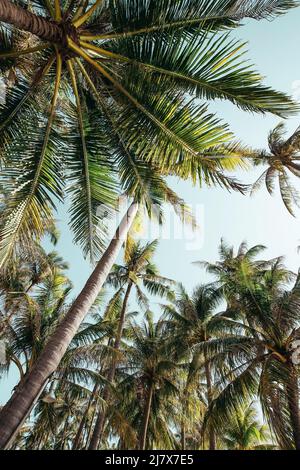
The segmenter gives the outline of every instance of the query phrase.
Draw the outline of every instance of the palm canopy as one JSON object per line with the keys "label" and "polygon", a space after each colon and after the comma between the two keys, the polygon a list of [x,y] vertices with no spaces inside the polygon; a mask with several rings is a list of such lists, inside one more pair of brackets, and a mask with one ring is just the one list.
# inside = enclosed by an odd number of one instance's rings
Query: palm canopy
{"label": "palm canopy", "polygon": [[222,436],[222,440],[227,449],[234,450],[268,450],[275,449],[273,445],[268,443],[269,439],[269,434],[267,426],[260,423],[254,402],[240,408],[238,412],[234,415],[232,417],[226,428],[224,435]]}
{"label": "palm canopy", "polygon": [[252,189],[252,193],[258,190],[265,181],[268,192],[272,195],[274,191],[277,178],[282,199],[285,206],[290,213],[294,216],[293,205],[299,207],[300,199],[298,192],[293,186],[289,177],[289,173],[293,176],[300,177],[300,128],[297,128],[295,132],[288,138],[284,138],[285,130],[284,123],[279,123],[270,133],[268,138],[269,148],[269,152],[262,152],[258,159],[254,159],[255,165],[263,164],[267,164],[268,167],[253,185]]}
{"label": "palm canopy", "polygon": [[258,255],[264,251],[266,247],[262,245],[257,245],[249,248],[246,242],[242,242],[236,252],[233,246],[228,245],[222,237],[218,250],[220,259],[213,263],[204,261],[195,262],[196,265],[206,269],[207,272],[215,277],[214,284],[222,290],[228,304],[233,306],[239,294],[239,286],[244,285],[246,278],[248,283],[265,271],[271,264],[278,260],[272,260],[268,261],[256,259]]}
{"label": "palm canopy", "polygon": [[14,275],[1,281],[0,296],[0,304],[3,309],[3,318],[0,324],[1,337],[7,342],[7,361],[5,365],[7,371],[13,362],[18,366],[21,377],[30,369],[43,348],[46,340],[63,314],[66,307],[66,300],[71,288],[71,284],[65,273],[67,264],[54,252],[42,256],[34,262],[26,260],[19,260],[19,276]]}
{"label": "palm canopy", "polygon": [[212,401],[207,417],[207,422],[220,423],[226,423],[230,415],[258,394],[266,417],[282,448],[299,448],[299,416],[297,400],[298,394],[298,371],[297,366],[293,361],[291,346],[299,334],[299,275],[296,280],[293,287],[289,289],[286,282],[290,275],[284,279],[279,267],[279,274],[275,265],[256,280],[250,279],[248,283],[246,278],[243,286],[239,283],[239,310],[244,313],[244,319],[232,318],[231,312],[217,315],[211,325],[211,332],[217,334],[223,333],[220,337],[199,345],[199,350],[205,352],[212,366],[218,368],[220,394]]}
{"label": "palm canopy", "polygon": [[41,236],[57,200],[63,200],[66,194],[71,198],[70,223],[77,243],[82,245],[84,252],[98,255],[103,247],[104,227],[96,208],[101,204],[108,210],[114,207],[118,183],[134,197],[149,197],[148,186],[164,185],[160,176],[170,174],[236,189],[244,190],[235,180],[224,175],[224,169],[235,166],[230,158],[218,159],[208,158],[213,154],[229,156],[244,153],[238,145],[224,145],[232,138],[227,125],[208,112],[205,101],[213,99],[227,99],[244,110],[262,113],[271,112],[285,117],[297,109],[287,96],[263,85],[261,78],[243,59],[244,45],[232,40],[224,30],[236,26],[242,18],[269,18],[277,15],[296,5],[295,1],[279,0],[250,1],[222,0],[202,0],[152,1],[138,0],[54,1],[34,0],[29,6],[22,0],[2,0],[0,7],[0,59],[0,75],[6,86],[5,101],[0,103],[0,154],[2,167],[1,184],[10,195],[8,207],[2,217],[0,243],[2,264],[12,254],[17,243],[26,243],[29,236]]}
{"label": "palm canopy", "polygon": [[[60,285],[64,285],[66,290],[71,287],[71,283],[66,278],[64,272],[68,266],[56,252],[46,253],[39,245],[34,246],[35,259],[26,255],[28,253],[23,253],[16,263],[11,263],[5,273],[0,275],[0,309],[1,313],[0,330],[0,336],[4,333],[12,318],[31,306],[34,311],[33,305],[37,306],[36,302],[30,300],[29,294],[34,293],[38,290],[41,295],[43,283],[47,283],[52,286],[51,292],[54,293],[54,288],[57,280],[57,289]],[[44,286],[44,293],[48,292],[46,286]]]}
{"label": "palm canopy", "polygon": [[179,285],[175,298],[172,304],[162,305],[164,314],[166,316],[168,325],[172,334],[172,341],[175,349],[179,355],[181,350],[190,354],[194,354],[193,346],[200,341],[206,341],[209,337],[209,325],[215,313],[216,309],[220,304],[223,298],[222,290],[212,285],[201,285],[195,288],[191,296],[186,291],[182,285]]}
{"label": "palm canopy", "polygon": [[155,240],[144,245],[132,239],[127,245],[124,259],[125,263],[121,265],[115,264],[108,276],[106,284],[120,290],[129,285],[135,288],[138,303],[144,308],[148,306],[148,300],[142,288],[143,287],[151,294],[161,296],[172,297],[172,287],[176,282],[163,276],[159,272],[157,267],[153,261],[158,242],[159,241]]}
{"label": "palm canopy", "polygon": [[[178,365],[169,350],[164,321],[154,322],[152,313],[148,311],[145,316],[145,320],[142,325],[136,322],[131,322],[131,338],[126,353],[126,362],[121,370],[120,395],[124,398],[119,406],[138,436],[144,435],[146,448],[153,448],[157,446],[172,448],[175,440],[170,430],[171,421],[170,416],[170,410],[174,411],[174,399],[179,393],[177,376],[178,372]],[[148,411],[149,415],[146,424],[145,419]]]}

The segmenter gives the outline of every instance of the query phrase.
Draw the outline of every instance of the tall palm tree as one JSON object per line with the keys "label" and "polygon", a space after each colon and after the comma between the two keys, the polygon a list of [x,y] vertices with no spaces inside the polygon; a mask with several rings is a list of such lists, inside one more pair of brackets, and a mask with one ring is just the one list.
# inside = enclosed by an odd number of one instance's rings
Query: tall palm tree
{"label": "tall palm tree", "polygon": [[261,185],[265,182],[268,192],[272,195],[274,192],[276,179],[278,179],[280,193],[285,206],[290,213],[294,216],[293,205],[299,206],[299,195],[297,191],[293,186],[290,181],[288,174],[289,173],[293,176],[300,177],[300,128],[297,128],[295,132],[288,138],[284,138],[285,128],[284,123],[279,123],[270,133],[268,138],[269,146],[269,152],[263,152],[258,159],[253,159],[256,165],[267,163],[268,167],[253,185],[252,189],[252,193],[260,189]]}
{"label": "tall palm tree", "polygon": [[152,313],[148,310],[145,321],[141,325],[136,322],[131,324],[131,337],[127,352],[126,362],[122,368],[123,379],[120,385],[120,389],[125,391],[123,397],[125,397],[123,405],[125,414],[127,413],[132,426],[136,429],[138,438],[137,448],[143,450],[155,447],[165,440],[165,444],[170,445],[171,435],[169,428],[171,423],[170,416],[166,411],[172,404],[172,399],[178,396],[177,379],[178,366],[170,352],[167,339],[167,333],[164,320],[154,323]]}
{"label": "tall palm tree", "polygon": [[[112,286],[117,289],[125,291],[119,322],[113,345],[115,352],[118,352],[121,343],[128,302],[133,288],[136,292],[137,300],[143,309],[148,306],[148,301],[146,296],[141,287],[142,284],[150,294],[162,296],[167,296],[171,294],[170,288],[175,282],[160,275],[157,268],[153,262],[153,258],[157,247],[157,240],[148,243],[144,246],[139,242],[132,240],[127,244],[124,259],[124,265],[119,265],[115,264],[107,279],[107,284]],[[89,448],[93,450],[97,449],[101,439],[105,418],[105,411],[99,411],[98,417],[91,440]],[[107,378],[109,382],[113,382],[117,364],[116,357],[112,362]],[[103,394],[103,398],[106,402],[109,398],[109,388],[106,387]]]}
{"label": "tall palm tree", "polygon": [[267,248],[262,245],[257,245],[249,248],[246,242],[242,242],[235,253],[234,247],[227,244],[222,238],[218,250],[220,259],[215,262],[207,262],[205,261],[195,262],[196,265],[206,269],[207,272],[215,277],[214,283],[216,287],[221,289],[227,304],[227,315],[230,310],[232,315],[237,315],[244,320],[247,315],[247,311],[242,311],[242,306],[240,302],[240,293],[246,282],[250,283],[262,276],[271,266],[276,266],[278,275],[280,272],[284,278],[287,273],[285,268],[281,266],[282,258],[277,258],[273,260],[265,260],[256,258]]}
{"label": "tall palm tree", "polygon": [[261,423],[258,418],[257,411],[255,408],[253,403],[252,403],[243,407],[235,414],[234,414],[224,430],[224,434],[221,438],[226,448],[230,450],[271,450],[275,448],[275,446],[269,443],[270,439],[267,426]]}
{"label": "tall palm tree", "polygon": [[[1,104],[0,153],[4,170],[1,177],[6,193],[10,192],[9,203],[1,221],[0,252],[2,265],[15,253],[17,247],[33,237],[39,239],[52,216],[56,199],[61,200],[65,192],[62,174],[67,175],[72,199],[71,210],[71,223],[77,243],[82,244],[85,252],[98,255],[103,247],[103,226],[95,208],[102,203],[108,210],[116,204],[112,189],[115,185],[114,170],[119,174],[122,184],[135,194],[136,183],[142,170],[137,173],[135,167],[150,169],[147,176],[171,174],[242,190],[236,181],[224,176],[223,169],[233,166],[231,159],[213,160],[207,157],[216,151],[231,154],[222,144],[231,138],[228,128],[206,112],[206,106],[194,100],[187,102],[186,96],[227,99],[244,109],[262,113],[269,112],[285,116],[297,110],[289,98],[263,85],[257,73],[240,63],[241,44],[229,40],[227,35],[219,36],[214,31],[237,25],[243,17],[263,18],[277,15],[296,5],[293,1],[240,2],[236,1],[179,1],[175,8],[168,0],[159,2],[139,0],[130,8],[121,0],[110,2],[104,0],[71,2],[57,1],[53,4],[39,0],[32,1],[30,9],[22,0],[0,0],[1,39],[1,73],[6,82],[5,102]],[[49,376],[57,367],[76,331],[95,300],[112,265],[135,213],[132,207],[86,285],[19,389],[0,413],[0,447],[8,446]],[[207,47],[213,51],[208,60]]]}
{"label": "tall palm tree", "polygon": [[[169,323],[172,333],[172,341],[176,351],[180,355],[180,350],[184,354],[188,351],[189,359],[189,369],[186,386],[186,393],[188,394],[190,384],[196,377],[199,381],[199,370],[202,370],[205,382],[207,406],[210,406],[213,398],[213,385],[210,364],[206,360],[205,353],[202,359],[194,345],[210,340],[210,322],[212,321],[215,310],[222,300],[223,294],[221,289],[217,289],[211,285],[201,285],[195,289],[191,298],[181,285],[174,305],[169,305],[164,307],[165,314],[169,316]],[[214,428],[209,428],[209,444],[210,450],[214,450],[216,446]]]}
{"label": "tall palm tree", "polygon": [[228,316],[221,314],[214,318],[215,325],[211,325],[211,331],[222,332],[222,337],[200,344],[199,349],[206,353],[208,360],[219,372],[219,385],[221,391],[211,404],[208,415],[207,421],[217,426],[225,422],[229,416],[237,410],[239,406],[259,395],[263,410],[282,449],[300,448],[299,373],[299,369],[293,351],[293,346],[299,335],[299,296],[300,276],[298,276],[293,288],[289,290],[286,286],[290,273],[283,277],[282,270],[275,264],[257,280],[245,280],[244,286],[239,285],[240,294],[239,299],[240,306],[235,308],[247,313],[247,321],[240,320],[238,315],[232,315],[232,307]]}

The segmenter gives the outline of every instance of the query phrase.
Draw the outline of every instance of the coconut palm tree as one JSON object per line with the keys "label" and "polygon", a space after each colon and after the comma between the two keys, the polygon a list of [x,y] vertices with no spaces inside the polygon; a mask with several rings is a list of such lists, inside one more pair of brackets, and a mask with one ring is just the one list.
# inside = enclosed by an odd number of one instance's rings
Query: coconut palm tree
{"label": "coconut palm tree", "polygon": [[[45,271],[38,271],[34,268],[44,268],[37,263],[31,262],[30,271],[25,276],[25,269],[28,268],[28,263],[22,262],[21,267],[18,287],[22,288],[25,283],[26,289],[12,292],[8,292],[8,298],[13,297],[13,302],[9,305],[8,314],[4,316],[3,325],[2,336],[7,343],[6,353],[7,359],[5,367],[8,370],[12,362],[18,367],[21,380],[32,367],[43,348],[59,317],[63,312],[66,307],[66,301],[71,288],[70,282],[61,268],[61,266],[65,267],[65,265],[55,253],[50,253],[44,261],[52,261],[51,270]],[[16,286],[17,279],[12,279],[13,285]],[[29,278],[30,284],[27,283]],[[49,263],[47,267],[49,270]]]}
{"label": "coconut palm tree", "polygon": [[177,377],[178,367],[168,347],[167,334],[165,327],[165,322],[161,320],[154,324],[152,312],[148,311],[145,316],[145,321],[141,324],[131,322],[131,333],[128,347],[126,351],[126,362],[121,366],[120,385],[120,391],[123,391],[123,401],[120,405],[121,409],[138,436],[137,448],[142,450],[159,447],[164,448],[175,445],[175,440],[171,433],[170,426],[172,421],[173,401],[179,394]]}
{"label": "coconut palm tree", "polygon": [[214,283],[215,287],[221,289],[227,304],[227,315],[236,315],[243,320],[251,321],[248,317],[248,312],[242,310],[242,305],[240,301],[240,293],[246,283],[250,283],[259,280],[260,276],[264,276],[264,273],[270,269],[276,269],[277,277],[281,276],[282,279],[286,279],[289,274],[286,269],[282,264],[282,257],[269,260],[257,259],[258,255],[264,251],[266,247],[262,245],[257,245],[249,248],[246,242],[242,242],[236,252],[233,246],[228,245],[222,238],[218,249],[219,253],[219,259],[215,263],[203,261],[195,262],[195,264],[205,269],[207,272],[215,277]]}
{"label": "coconut palm tree", "polygon": [[[1,75],[6,82],[5,101],[1,106],[1,135],[0,152],[5,168],[3,179],[4,187],[15,197],[10,197],[1,233],[1,264],[10,257],[18,243],[24,243],[31,236],[40,237],[57,201],[64,197],[64,181],[68,182],[68,194],[71,198],[71,225],[77,242],[83,246],[84,252],[96,257],[103,246],[103,224],[97,213],[97,205],[101,204],[108,208],[114,206],[114,169],[121,174],[121,179],[132,187],[136,178],[127,181],[132,165],[128,160],[138,160],[140,166],[153,167],[165,174],[170,172],[185,178],[200,178],[228,186],[236,184],[224,177],[222,170],[226,165],[226,160],[212,161],[201,156],[230,138],[227,127],[210,114],[203,103],[185,99],[188,95],[209,100],[217,98],[227,99],[247,111],[271,112],[285,117],[296,109],[286,96],[263,85],[258,74],[240,61],[241,44],[228,38],[227,32],[220,37],[217,32],[225,27],[236,26],[243,17],[262,18],[280,14],[297,3],[268,0],[257,2],[180,0],[175,8],[166,0],[160,2],[140,0],[127,9],[127,2],[102,0],[73,2],[36,0],[29,6],[22,0],[2,0],[0,6],[1,38]],[[212,51],[208,60],[208,47]]]}
{"label": "coconut palm tree", "polygon": [[232,315],[232,306],[227,317],[226,313],[215,316],[213,321],[215,325],[211,324],[211,332],[222,332],[223,337],[210,340],[199,345],[199,349],[206,353],[209,362],[218,370],[219,382],[215,385],[222,390],[211,403],[206,422],[216,426],[225,423],[226,419],[237,411],[239,406],[252,399],[258,394],[265,415],[272,430],[275,434],[280,447],[284,449],[300,448],[299,372],[295,341],[299,338],[299,296],[300,276],[298,276],[294,285],[290,290],[286,285],[290,277],[290,272],[283,277],[281,269],[275,265],[267,271],[257,280],[246,279],[243,287],[239,283],[239,305],[235,307],[246,313],[247,321],[240,320],[238,315]]}
{"label": "coconut palm tree", "polygon": [[257,411],[253,403],[250,403],[249,405],[242,407],[238,412],[234,414],[224,430],[224,433],[221,438],[226,448],[230,450],[270,450],[275,449],[275,445],[269,444],[270,438],[267,426],[263,424],[259,421]]}
{"label": "coconut palm tree", "polygon": [[227,301],[229,301],[231,292],[229,288],[230,284],[230,280],[232,280],[232,286],[236,285],[240,282],[243,282],[246,276],[250,277],[261,271],[268,267],[268,263],[264,260],[256,260],[257,256],[267,248],[262,245],[258,245],[248,248],[247,242],[242,242],[236,251],[233,246],[228,245],[222,237],[218,250],[219,258],[215,263],[203,261],[193,263],[204,269],[209,273],[213,275],[216,279],[217,285],[222,288]]}
{"label": "coconut palm tree", "polygon": [[[113,347],[116,352],[119,350],[121,342],[128,303],[132,289],[136,291],[137,300],[140,306],[144,308],[148,306],[148,300],[141,287],[142,284],[151,295],[168,296],[171,294],[170,289],[175,282],[160,275],[157,268],[153,262],[153,258],[157,247],[157,240],[147,243],[144,247],[141,243],[131,239],[126,247],[124,259],[124,265],[114,265],[107,279],[107,284],[119,290],[125,291],[122,308],[119,321],[118,329],[115,336]],[[98,448],[102,433],[105,419],[105,412],[100,410],[91,440],[89,448],[94,450]],[[107,378],[109,382],[113,382],[117,363],[116,359],[113,359]],[[103,398],[106,402],[109,398],[109,388],[104,389]]]}
{"label": "coconut palm tree", "polygon": [[297,191],[290,182],[289,173],[293,176],[300,177],[300,128],[297,128],[295,132],[288,138],[284,138],[285,130],[284,123],[279,123],[270,133],[268,138],[269,148],[269,152],[262,152],[258,159],[254,159],[255,165],[263,164],[269,166],[252,186],[252,193],[258,190],[264,182],[270,195],[274,194],[275,185],[277,178],[281,196],[285,206],[290,213],[294,216],[293,207],[295,205],[299,207],[299,195]]}
{"label": "coconut palm tree", "polygon": [[[5,80],[5,100],[1,100],[0,156],[4,169],[1,178],[5,193],[10,193],[9,203],[1,221],[0,252],[2,265],[14,255],[19,245],[25,245],[33,237],[39,240],[52,215],[56,200],[63,200],[66,177],[71,198],[71,224],[77,242],[83,245],[84,251],[98,254],[103,248],[104,227],[96,208],[100,203],[108,210],[115,205],[115,186],[114,169],[133,193],[140,175],[132,161],[150,169],[147,174],[160,175],[172,174],[236,189],[242,189],[236,181],[224,176],[223,169],[233,166],[230,158],[211,160],[213,152],[230,154],[231,150],[223,146],[231,137],[226,126],[206,111],[206,106],[194,100],[186,101],[187,96],[228,99],[245,110],[276,113],[284,117],[297,110],[289,98],[263,85],[257,73],[240,63],[241,44],[229,40],[227,36],[216,35],[215,30],[237,25],[243,17],[263,18],[277,15],[296,5],[293,1],[238,2],[234,1],[179,1],[176,8],[168,1],[146,3],[141,0],[128,9],[123,1],[109,2],[104,0],[71,2],[58,1],[54,3],[34,0],[30,7],[22,0],[0,0],[1,37],[1,73]],[[86,285],[19,389],[0,413],[0,447],[8,445],[50,375],[57,367],[76,331],[95,300],[112,265],[136,211],[133,205]],[[207,47],[214,51],[208,61]]]}
{"label": "coconut palm tree", "polygon": [[[217,289],[212,285],[201,285],[195,289],[191,297],[188,295],[183,286],[180,286],[174,305],[168,305],[164,307],[164,312],[168,315],[169,323],[172,333],[172,342],[177,354],[188,354],[189,367],[185,391],[188,395],[191,384],[196,380],[200,381],[200,377],[204,377],[206,393],[206,403],[209,407],[214,396],[212,376],[210,365],[204,356],[202,359],[194,345],[210,340],[210,323],[217,307],[223,299],[223,294],[221,289]],[[215,432],[212,426],[209,432],[209,446],[210,450],[215,450],[216,445]],[[201,371],[202,376],[198,376]]]}

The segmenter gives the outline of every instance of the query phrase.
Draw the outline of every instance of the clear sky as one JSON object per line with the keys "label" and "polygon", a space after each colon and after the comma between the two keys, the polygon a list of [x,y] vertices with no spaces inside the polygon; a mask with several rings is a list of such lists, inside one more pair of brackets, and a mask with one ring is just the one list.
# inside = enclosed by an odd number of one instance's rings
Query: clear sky
{"label": "clear sky", "polygon": [[[230,194],[221,189],[192,187],[190,183],[171,180],[172,187],[193,209],[197,211],[201,243],[196,244],[186,239],[174,239],[174,234],[168,239],[161,240],[155,261],[163,275],[182,282],[190,292],[198,283],[207,282],[207,275],[191,262],[199,260],[213,261],[217,259],[217,250],[221,237],[236,247],[245,239],[250,245],[261,244],[268,246],[265,256],[270,258],[285,254],[287,266],[296,272],[300,264],[300,256],[297,252],[297,247],[300,243],[300,225],[299,220],[300,210],[296,219],[290,216],[283,205],[278,191],[275,197],[270,197],[265,188],[252,198],[235,193]],[[232,32],[232,35],[248,42],[248,56],[251,62],[255,64],[259,72],[266,77],[265,82],[274,88],[296,96],[300,101],[300,61],[297,53],[300,42],[300,7],[272,22],[264,21],[245,21],[244,26]],[[210,108],[229,123],[237,138],[253,147],[266,148],[268,132],[281,120],[272,116],[264,117],[243,112],[232,105],[222,102],[216,102]],[[67,213],[62,207],[58,216],[61,237],[56,249],[70,264],[69,274],[74,284],[74,291],[78,292],[87,279],[91,269],[89,265],[82,257],[80,250],[72,244],[72,236],[66,227]],[[2,384],[0,394],[0,403],[5,402],[9,397],[17,376],[13,372]],[[255,181],[261,169],[238,175],[247,183]],[[290,133],[294,131],[300,123],[300,117],[298,116],[285,122]]]}

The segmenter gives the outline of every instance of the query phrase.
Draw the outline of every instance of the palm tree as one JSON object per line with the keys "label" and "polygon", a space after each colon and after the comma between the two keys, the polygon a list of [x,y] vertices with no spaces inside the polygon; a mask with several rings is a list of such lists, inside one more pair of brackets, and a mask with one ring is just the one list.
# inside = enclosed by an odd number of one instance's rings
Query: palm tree
{"label": "palm tree", "polygon": [[0,337],[4,334],[6,326],[18,311],[24,301],[26,302],[26,296],[32,294],[30,293],[51,276],[64,272],[69,267],[56,252],[46,253],[41,246],[34,244],[28,252],[23,252],[18,259],[17,263],[11,262],[5,272],[0,272],[0,300],[1,308]]}
{"label": "palm tree", "polygon": [[[215,316],[210,331],[222,332],[222,337],[210,340],[199,345],[199,349],[205,352],[210,363],[218,370],[219,382],[215,385],[222,390],[211,403],[206,422],[216,426],[224,424],[231,414],[235,413],[239,406],[259,395],[263,411],[282,449],[300,448],[299,372],[292,347],[299,336],[299,296],[300,276],[298,276],[293,288],[289,290],[285,285],[290,278],[290,273],[286,271],[284,276],[282,269],[274,262],[273,266],[257,279],[245,279],[244,285],[239,284],[239,305],[235,305],[238,311],[235,315],[231,306],[227,317],[226,313]],[[246,316],[247,321],[240,319]]]}
{"label": "palm tree", "polygon": [[67,2],[58,0],[54,3],[35,0],[28,9],[24,0],[2,0],[0,5],[1,37],[1,74],[6,83],[5,103],[1,104],[0,153],[5,169],[2,179],[5,190],[11,194],[1,233],[1,265],[9,258],[18,244],[33,236],[40,237],[55,205],[55,200],[63,200],[65,179],[69,184],[67,193],[71,198],[71,225],[77,243],[82,244],[85,253],[96,257],[103,248],[103,223],[97,213],[97,205],[102,204],[108,209],[114,206],[115,171],[119,173],[122,183],[132,188],[137,178],[133,171],[136,165],[141,172],[146,167],[164,174],[170,173],[184,177],[240,188],[235,182],[225,177],[222,170],[228,166],[228,160],[212,160],[204,157],[231,137],[226,126],[206,111],[205,105],[194,100],[186,101],[187,95],[207,99],[227,99],[247,111],[268,112],[286,116],[297,109],[285,95],[262,85],[259,75],[240,60],[241,44],[228,38],[228,34],[218,35],[220,29],[236,26],[243,17],[261,18],[275,16],[296,5],[294,1],[241,2],[230,0],[179,1],[175,8],[166,0],[160,2],[140,0],[127,9],[123,0],[111,2],[104,0]]}
{"label": "palm tree", "polygon": [[268,267],[268,263],[264,260],[256,260],[257,256],[267,248],[262,245],[256,245],[250,248],[248,248],[247,242],[242,242],[236,251],[233,246],[228,245],[222,237],[218,249],[219,259],[215,263],[203,261],[193,263],[204,269],[205,268],[208,273],[216,277],[216,285],[222,288],[227,301],[229,301],[231,293],[230,282],[232,279],[232,288],[240,282],[244,282],[245,277],[251,277]]}
{"label": "palm tree", "polygon": [[[20,375],[20,380],[30,370],[41,352],[49,335],[53,330],[58,318],[62,314],[66,304],[66,300],[72,286],[61,268],[66,266],[55,253],[50,253],[47,261],[52,259],[52,269],[47,272],[39,271],[34,271],[34,277],[31,270],[29,278],[30,283],[26,289],[13,292],[8,292],[9,296],[5,297],[13,297],[14,301],[10,304],[5,303],[8,308],[8,314],[4,317],[3,324],[2,335],[7,342],[7,361],[4,368],[8,369],[13,361],[18,368]],[[19,281],[19,287],[21,287],[27,276],[25,276],[25,261],[21,266]],[[33,270],[39,263],[31,263]],[[13,279],[15,287],[17,279]]]}
{"label": "palm tree", "polygon": [[232,417],[230,421],[227,425],[221,438],[226,448],[230,450],[271,450],[275,448],[275,446],[268,443],[270,438],[269,437],[267,426],[259,422],[256,410],[253,403],[251,403],[242,408],[236,413]]}
{"label": "palm tree", "polygon": [[[123,402],[121,406],[131,425],[136,430],[138,438],[137,448],[143,450],[155,447],[159,445],[168,446],[172,443],[172,439],[170,431],[172,400],[178,396],[177,379],[178,366],[174,360],[168,346],[167,333],[164,320],[154,323],[152,314],[149,310],[142,325],[135,322],[131,324],[131,336],[126,353],[126,362],[121,369],[121,382],[119,386],[123,394]],[[173,445],[176,443],[173,438]]]}
{"label": "palm tree", "polygon": [[[217,289],[211,285],[201,285],[194,290],[192,297],[190,297],[181,285],[174,305],[169,305],[164,307],[165,314],[169,316],[169,323],[172,333],[172,342],[177,354],[180,356],[180,350],[185,355],[187,351],[189,356],[189,368],[187,380],[184,393],[188,394],[190,385],[195,379],[199,381],[199,370],[204,376],[206,392],[206,403],[209,407],[214,396],[211,370],[210,365],[206,359],[205,354],[202,360],[195,345],[210,340],[210,323],[213,318],[215,310],[222,300],[223,294],[221,289]],[[209,446],[210,450],[214,450],[216,446],[214,428],[209,428]]]}
{"label": "palm tree", "polygon": [[265,181],[268,192],[273,195],[276,181],[278,178],[279,187],[282,199],[287,210],[293,215],[293,205],[299,206],[299,195],[297,191],[292,185],[289,178],[288,173],[299,178],[300,176],[300,128],[297,128],[295,132],[288,138],[284,138],[285,128],[284,123],[280,123],[270,132],[268,141],[269,143],[269,152],[262,152],[258,159],[254,160],[255,165],[263,164],[267,164],[268,167],[253,185],[252,189],[252,193],[258,190]]}
{"label": "palm tree", "polygon": [[[213,152],[231,154],[224,145],[231,137],[226,126],[206,111],[206,106],[194,100],[187,102],[186,96],[228,99],[245,110],[287,116],[297,109],[286,96],[262,85],[260,78],[256,72],[240,63],[240,45],[213,31],[236,25],[244,17],[264,18],[282,13],[297,2],[267,1],[248,4],[235,1],[179,1],[175,9],[169,1],[151,2],[140,0],[129,10],[122,1],[107,2],[103,0],[71,2],[56,1],[54,7],[49,1],[35,0],[29,9],[22,0],[0,0],[1,38],[1,73],[6,83],[6,100],[1,105],[0,149],[1,163],[4,167],[1,178],[5,193],[11,195],[1,221],[0,252],[2,266],[17,250],[32,238],[40,239],[52,215],[56,200],[62,200],[65,192],[63,175],[67,175],[68,193],[71,197],[71,225],[77,242],[83,245],[84,252],[97,256],[103,248],[104,227],[96,208],[101,203],[108,211],[115,206],[115,171],[119,176],[122,185],[140,200],[140,173],[155,177],[170,174],[241,190],[242,186],[224,175],[223,170],[233,165],[230,158],[211,160]],[[95,300],[113,264],[137,209],[133,206],[80,294],[20,387],[0,413],[0,447],[8,446],[48,378],[58,365],[80,324]],[[206,51],[208,47],[213,51],[208,60]]]}
{"label": "palm tree", "polygon": [[242,306],[240,300],[240,293],[246,283],[250,283],[260,278],[272,266],[276,267],[278,275],[281,273],[284,278],[287,273],[285,268],[280,269],[282,258],[277,258],[273,260],[267,260],[257,259],[257,256],[267,248],[262,245],[256,245],[249,248],[246,242],[241,243],[236,252],[233,246],[229,246],[222,238],[218,249],[219,253],[219,260],[214,263],[205,261],[195,262],[196,265],[206,269],[207,272],[215,277],[214,283],[215,287],[222,290],[225,299],[227,303],[227,314],[238,315],[242,320],[246,319],[248,322],[252,320],[247,318],[248,312],[242,310]]}
{"label": "palm tree", "polygon": [[[124,259],[124,265],[114,265],[107,279],[107,284],[119,290],[125,291],[119,322],[113,345],[115,352],[119,350],[122,338],[124,325],[128,303],[132,289],[135,289],[138,303],[144,308],[148,306],[148,301],[146,296],[140,287],[141,283],[148,291],[151,295],[158,295],[161,297],[170,295],[170,288],[174,282],[160,275],[157,268],[152,260],[157,247],[157,240],[142,246],[141,243],[132,239],[127,244]],[[101,439],[105,418],[105,412],[100,410],[90,444],[89,449],[93,450],[97,449]],[[116,357],[112,362],[107,378],[109,382],[113,382],[117,363]],[[103,393],[103,398],[106,402],[109,398],[109,389],[107,386]]]}

